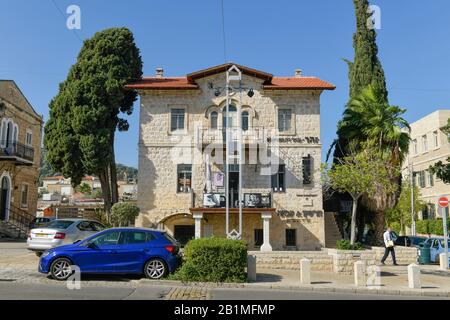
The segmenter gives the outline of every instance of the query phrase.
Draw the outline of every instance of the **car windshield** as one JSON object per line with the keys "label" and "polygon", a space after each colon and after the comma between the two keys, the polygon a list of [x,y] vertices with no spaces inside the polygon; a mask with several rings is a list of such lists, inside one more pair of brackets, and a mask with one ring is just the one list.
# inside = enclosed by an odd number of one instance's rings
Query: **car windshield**
{"label": "car windshield", "polygon": [[47,228],[64,229],[66,229],[74,223],[74,221],[64,220],[55,220],[51,222],[45,227]]}

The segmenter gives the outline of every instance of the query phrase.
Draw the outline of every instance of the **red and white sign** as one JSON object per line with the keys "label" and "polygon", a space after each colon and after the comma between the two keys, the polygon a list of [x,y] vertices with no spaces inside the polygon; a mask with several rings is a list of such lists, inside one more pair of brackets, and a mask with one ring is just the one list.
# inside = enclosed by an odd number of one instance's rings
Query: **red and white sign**
{"label": "red and white sign", "polygon": [[440,199],[439,197],[438,203],[440,207],[444,208],[448,207],[449,201],[447,197],[441,197]]}

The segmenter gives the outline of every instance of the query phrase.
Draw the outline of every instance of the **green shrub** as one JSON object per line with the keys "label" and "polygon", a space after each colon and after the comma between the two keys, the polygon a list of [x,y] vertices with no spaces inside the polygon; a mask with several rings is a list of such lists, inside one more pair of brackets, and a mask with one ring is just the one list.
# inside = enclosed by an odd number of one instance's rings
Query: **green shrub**
{"label": "green shrub", "polygon": [[400,235],[402,231],[401,232],[401,227],[399,222],[391,222],[389,225],[393,231],[394,231],[398,234]]}
{"label": "green shrub", "polygon": [[244,241],[212,237],[214,238],[202,238],[189,241],[184,250],[184,263],[175,274],[171,276],[171,279],[186,281],[223,282],[246,282],[246,274],[245,269],[247,265],[247,247]]}
{"label": "green shrub", "polygon": [[139,214],[140,210],[136,205],[131,203],[125,202],[118,202],[113,205],[111,209],[111,221],[114,226],[129,226],[130,222],[135,220]]}
{"label": "green shrub", "polygon": [[364,250],[364,248],[362,244],[357,242],[353,245],[352,246],[349,240],[341,239],[343,240],[338,240],[336,244],[337,244],[337,249],[342,250]]}
{"label": "green shrub", "polygon": [[[424,234],[428,234],[443,235],[443,223],[442,219],[427,219],[425,220],[420,220],[416,221],[416,233]],[[448,221],[447,229],[448,228],[450,228],[450,221]]]}

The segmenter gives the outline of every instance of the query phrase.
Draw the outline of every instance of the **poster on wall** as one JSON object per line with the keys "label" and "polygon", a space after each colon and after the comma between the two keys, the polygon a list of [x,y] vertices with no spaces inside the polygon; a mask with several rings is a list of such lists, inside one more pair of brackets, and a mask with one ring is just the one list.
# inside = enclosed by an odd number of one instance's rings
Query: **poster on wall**
{"label": "poster on wall", "polygon": [[213,183],[215,187],[223,187],[224,185],[224,174],[220,172],[215,172],[214,175]]}

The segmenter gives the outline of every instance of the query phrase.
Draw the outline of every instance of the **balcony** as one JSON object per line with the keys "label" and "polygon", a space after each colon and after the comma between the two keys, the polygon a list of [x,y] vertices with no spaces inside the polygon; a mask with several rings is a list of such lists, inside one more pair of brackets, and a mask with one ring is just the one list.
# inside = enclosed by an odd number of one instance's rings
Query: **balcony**
{"label": "balcony", "polygon": [[[228,129],[230,138],[232,142],[237,142],[239,138],[239,134],[242,133],[242,144],[247,145],[262,143],[267,142],[269,137],[271,136],[268,130],[263,127],[251,127],[246,130],[242,130],[238,127],[232,127]],[[215,129],[207,128],[199,128],[197,134],[197,143],[203,145],[218,144],[225,145],[226,141],[226,135],[225,128],[219,128]]]}
{"label": "balcony", "polygon": [[13,141],[0,141],[0,159],[5,160],[11,160],[15,161],[19,164],[23,164],[28,165],[32,164],[34,159],[34,150],[32,147]]}
{"label": "balcony", "polygon": [[[272,193],[243,193],[243,208],[248,209],[255,209],[272,208]],[[226,200],[225,193],[203,193],[203,200],[202,204],[204,208],[214,208],[218,209],[226,207]],[[230,188],[229,207],[232,208],[239,208],[238,191]]]}

